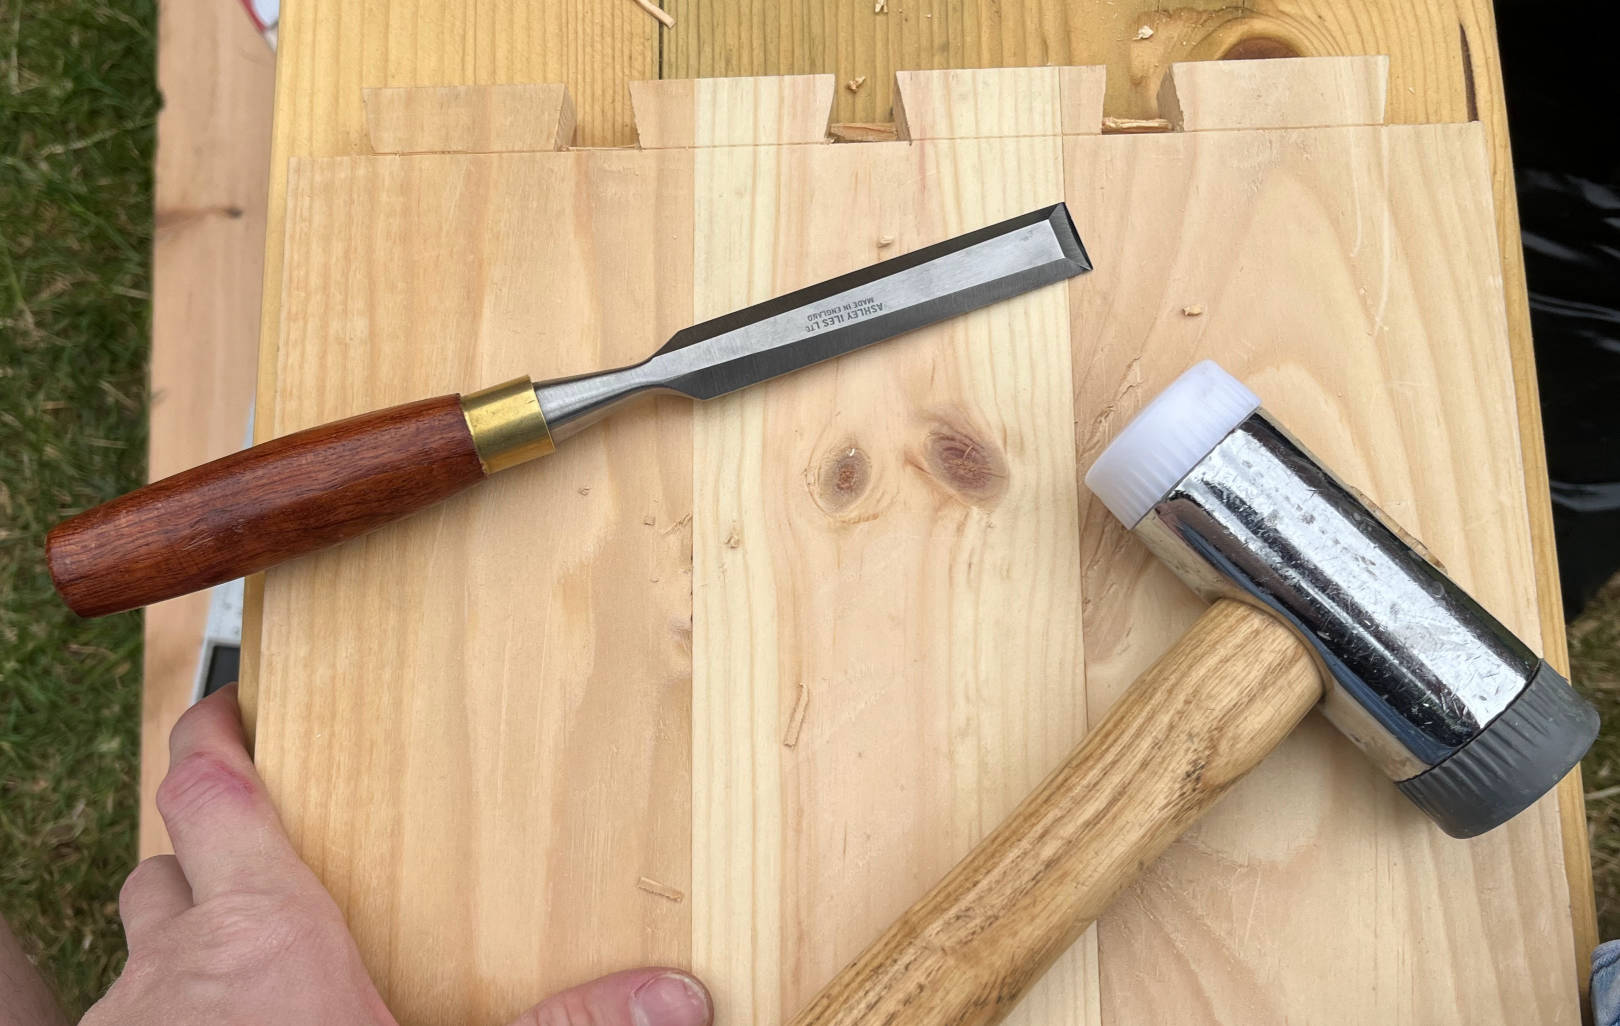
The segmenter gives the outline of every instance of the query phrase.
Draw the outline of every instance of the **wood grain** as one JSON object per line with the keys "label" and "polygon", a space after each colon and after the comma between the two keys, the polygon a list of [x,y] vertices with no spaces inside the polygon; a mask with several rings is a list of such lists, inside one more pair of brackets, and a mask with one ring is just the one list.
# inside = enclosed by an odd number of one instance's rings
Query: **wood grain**
{"label": "wood grain", "polygon": [[[1083,137],[1065,139],[1069,201],[1107,289],[1071,285],[1081,466],[1085,467],[1140,406],[1193,361],[1211,356],[1247,382],[1275,414],[1333,469],[1422,539],[1467,589],[1533,646],[1540,642],[1499,276],[1491,252],[1492,221],[1485,150],[1479,125]],[[1505,827],[1468,843],[1449,840],[1422,818],[1345,739],[1313,719],[1165,856],[1098,924],[1105,1017],[1114,1021],[1576,1023],[1579,1013],[1555,800],[1549,797]],[[1085,646],[1092,719],[1199,613],[1196,600],[1092,500],[1082,514]],[[1164,985],[1141,987],[1142,967],[1151,964]],[[1112,202],[1085,203],[1100,188]]]}
{"label": "wood grain", "polygon": [[1160,853],[1278,745],[1323,696],[1318,669],[1304,644],[1268,612],[1220,599],[1129,688],[1091,735],[981,843],[792,1019],[792,1026],[856,1026],[867,1023],[991,1026],[1004,1020],[1038,978]]}
{"label": "wood grain", "polygon": [[1375,125],[1384,123],[1389,60],[1385,56],[1353,57],[1282,58],[1273,60],[1183,62],[1172,65],[1159,90],[1159,111],[1175,130],[1193,131],[1257,128],[1293,128],[1344,125]]}
{"label": "wood grain", "polygon": [[[722,1015],[781,1022],[1020,800],[1198,611],[1186,592],[1078,510],[1077,474],[1126,414],[1196,355],[1214,355],[1287,398],[1279,412],[1356,484],[1372,463],[1392,477],[1367,490],[1398,519],[1464,554],[1433,546],[1502,618],[1534,640],[1528,557],[1497,285],[1487,260],[1490,218],[1478,127],[954,138],[861,146],[707,145],[694,85],[691,147],[650,152],[375,158],[296,163],[283,360],[296,417],[277,431],[428,387],[631,361],[690,320],[1063,196],[1100,269],[1074,282],[722,401],[646,435],[619,417],[569,445],[601,443],[587,475],[506,496],[520,510],[580,508],[568,547],[537,548],[495,483],[424,518],[270,575],[260,760],[304,852],[341,900],[402,1021],[497,1020],[550,987],[639,959],[692,963],[714,984]],[[1546,805],[1482,843],[1442,839],[1333,733],[1312,721],[1248,782],[1048,975],[1014,1016],[1043,1023],[1219,1018],[1261,1022],[1349,1012],[1356,1021],[1570,1021],[1575,954],[1558,940],[1568,908]],[[1062,127],[1065,75],[1036,76],[1015,116]],[[547,966],[531,930],[588,921],[615,924]],[[609,865],[559,843],[585,824],[621,840]],[[541,853],[561,895],[506,868],[513,846]],[[689,519],[625,499],[690,489]],[[736,83],[703,87],[711,111],[761,94]],[[802,683],[815,691],[791,748],[782,743]],[[1498,966],[1490,989],[1465,986],[1456,966]],[[585,686],[599,656],[631,680]],[[666,562],[692,531],[692,579]],[[677,905],[635,886],[643,876],[688,896]],[[409,938],[449,930],[446,945],[424,952]],[[1331,935],[1301,908],[1334,908]],[[1174,982],[1139,987],[1147,964]],[[1073,626],[1083,592],[1085,646]],[[621,738],[655,737],[650,754]]]}
{"label": "wood grain", "polygon": [[[264,243],[274,56],[241,11],[209,0],[173,0],[159,6],[158,78],[165,100],[158,121],[154,196],[156,225],[153,246],[151,397],[147,471],[153,481],[237,450],[247,433],[253,393]],[[148,607],[145,612],[138,854],[143,858],[170,850],[167,835],[155,808],[155,789],[168,767],[168,733],[191,699],[209,601],[202,593]]]}
{"label": "wood grain", "polygon": [[482,480],[485,474],[456,394],[362,414],[281,437],[165,478],[87,511],[51,529],[46,540],[47,563],[58,594],[80,616],[97,616],[146,605],[244,576],[355,537],[441,501]]}
{"label": "wood grain", "polygon": [[1063,105],[1043,101],[1057,93],[1059,68],[1027,68],[897,72],[894,121],[901,140],[1008,137],[1030,135],[1053,137],[1062,131]]}
{"label": "wood grain", "polygon": [[631,82],[630,90],[636,121],[639,146],[643,149],[664,149],[696,146],[819,143],[826,140],[835,84],[831,76],[814,76],[792,81],[777,77],[734,78],[679,82]]}
{"label": "wood grain", "polygon": [[514,152],[561,149],[571,142],[575,127],[575,109],[567,89],[559,83],[530,84],[503,85],[371,88],[363,90],[366,127],[373,151],[380,153],[472,152]]}
{"label": "wood grain", "polygon": [[[385,998],[402,1023],[504,1023],[548,993],[619,967],[690,962],[692,900],[676,903],[637,887],[642,877],[690,894],[691,404],[656,401],[621,412],[537,465],[514,468],[435,510],[266,574],[257,763],[297,846],[342,907]],[[268,428],[276,434],[439,387],[475,386],[520,375],[560,376],[637,361],[692,318],[691,159],[678,153],[574,152],[307,160],[293,164],[280,379],[288,386]]]}
{"label": "wood grain", "polygon": [[[1508,131],[1491,0],[1264,0],[1240,5],[1224,0],[1197,0],[1173,6],[1094,0],[937,0],[754,3],[749,0],[670,0],[680,24],[667,34],[627,4],[572,3],[535,8],[508,0],[407,0],[379,17],[360,0],[309,0],[292,5],[283,18],[271,177],[259,397],[261,412],[275,406],[286,167],[292,157],[366,152],[360,93],[362,86],[563,81],[579,103],[581,145],[628,145],[635,139],[624,82],[644,79],[830,72],[838,82],[866,75],[867,88],[835,94],[834,121],[866,123],[888,120],[897,69],[1053,65],[1106,65],[1109,70],[1105,114],[1142,120],[1156,117],[1159,85],[1173,61],[1224,58],[1388,54],[1391,62],[1386,119],[1392,123],[1482,122],[1488,150],[1527,503],[1535,554],[1537,604],[1548,657],[1562,672],[1568,669]],[[1589,951],[1597,941],[1579,773],[1562,783],[1560,802],[1578,951]],[[252,721],[259,650],[256,589],[250,581],[243,656],[243,710]]]}
{"label": "wood grain", "polygon": [[[693,837],[694,966],[711,984],[721,1021],[782,1022],[1023,798],[1082,735],[1072,411],[1064,290],[1054,287],[700,407],[694,437]],[[696,150],[696,315],[703,318],[1046,204],[1060,190],[1061,152],[1054,135],[841,146],[706,147]],[[1095,953],[1088,941],[1067,952],[1027,1002],[1018,1022],[1063,1025],[1096,1022]],[[957,107],[959,116],[999,135],[998,110],[1058,128],[1057,74],[1012,106]],[[946,74],[912,81],[919,108],[948,113]],[[791,749],[781,743],[802,682],[815,694]]]}
{"label": "wood grain", "polygon": [[[1228,0],[1192,0],[1172,5],[1094,0],[838,0],[760,4],[747,0],[668,0],[680,27],[665,38],[660,70],[665,77],[832,73],[838,82],[866,75],[868,86],[855,93],[840,89],[832,113],[835,122],[876,122],[892,117],[896,70],[1105,64],[1109,70],[1105,114],[1139,120],[1157,118],[1160,83],[1175,61],[1383,54],[1390,58],[1385,120],[1393,124],[1480,121],[1485,128],[1513,371],[1514,403],[1535,556],[1537,603],[1549,660],[1563,672],[1568,668],[1510,145],[1492,0],[1261,0],[1236,5]],[[1598,943],[1578,769],[1560,787],[1578,949],[1587,953]]]}

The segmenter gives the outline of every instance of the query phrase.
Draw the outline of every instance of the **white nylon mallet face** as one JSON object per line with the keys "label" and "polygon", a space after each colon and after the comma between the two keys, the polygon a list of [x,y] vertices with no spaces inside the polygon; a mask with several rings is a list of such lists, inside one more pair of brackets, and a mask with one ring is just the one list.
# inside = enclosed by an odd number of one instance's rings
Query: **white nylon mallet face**
{"label": "white nylon mallet face", "polygon": [[1180,376],[1127,425],[1087,472],[1084,480],[1116,517],[1202,596],[1235,598],[1264,609],[1286,622],[1314,652],[1328,682],[1322,711],[1448,833],[1470,837],[1508,820],[1554,786],[1585,752],[1598,731],[1597,713],[1548,665],[1392,529],[1265,413],[1256,394],[1208,360]]}
{"label": "white nylon mallet face", "polygon": [[1256,394],[1208,359],[1193,366],[1157,396],[1125,428],[1085,474],[1085,483],[1123,524],[1133,528],[1169,490],[1233,430],[1262,406]]}

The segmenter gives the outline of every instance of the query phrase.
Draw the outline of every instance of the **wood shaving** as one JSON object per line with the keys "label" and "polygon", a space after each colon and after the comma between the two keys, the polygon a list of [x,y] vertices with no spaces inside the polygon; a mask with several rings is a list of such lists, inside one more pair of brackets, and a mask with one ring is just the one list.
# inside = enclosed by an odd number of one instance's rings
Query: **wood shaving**
{"label": "wood shaving", "polygon": [[[895,241],[894,237],[890,235],[882,235],[879,239],[877,244],[879,248],[886,248],[893,245]],[[850,454],[853,455],[853,449]]]}
{"label": "wood shaving", "polygon": [[662,532],[666,535],[676,532],[692,522],[692,513],[687,513]]}
{"label": "wood shaving", "polygon": [[742,533],[740,527],[734,523],[731,528],[731,531],[724,543],[726,547],[734,549],[739,548],[742,543]]}
{"label": "wood shaving", "polygon": [[1154,31],[1150,26],[1142,25],[1138,30],[1135,36],[1135,40],[1146,40],[1152,38]]}
{"label": "wood shaving", "polygon": [[865,84],[867,77],[863,75],[855,78],[846,82],[845,87],[852,93],[857,93]]}
{"label": "wood shaving", "polygon": [[874,9],[874,14],[883,14],[887,13],[887,0],[875,0]]}
{"label": "wood shaving", "polygon": [[792,748],[798,743],[807,709],[809,698],[808,685],[801,682],[798,686],[798,695],[789,720],[782,742],[785,747]]}
{"label": "wood shaving", "polygon": [[649,0],[633,0],[641,9],[657,20],[666,28],[672,28],[676,22],[673,16]]}
{"label": "wood shaving", "polygon": [[1102,118],[1102,130],[1104,134],[1138,134],[1171,131],[1170,120],[1161,118],[1151,119],[1136,119],[1111,117]]}
{"label": "wood shaving", "polygon": [[637,882],[637,887],[646,892],[666,899],[676,903],[683,902],[685,893],[674,887],[659,882],[643,875]]}
{"label": "wood shaving", "polygon": [[897,131],[894,123],[835,123],[830,126],[829,133],[836,142],[845,142],[893,141],[897,139]]}
{"label": "wood shaving", "polygon": [[1198,304],[1183,306],[1182,311],[1183,315],[1187,317],[1196,317],[1201,316],[1204,312],[1203,306]]}
{"label": "wood shaving", "polygon": [[656,523],[656,517],[654,513],[649,513],[644,516],[642,521],[645,526],[654,526]]}
{"label": "wood shaving", "polygon": [[578,494],[582,496],[588,496],[590,493],[590,487],[586,486],[577,489]]}

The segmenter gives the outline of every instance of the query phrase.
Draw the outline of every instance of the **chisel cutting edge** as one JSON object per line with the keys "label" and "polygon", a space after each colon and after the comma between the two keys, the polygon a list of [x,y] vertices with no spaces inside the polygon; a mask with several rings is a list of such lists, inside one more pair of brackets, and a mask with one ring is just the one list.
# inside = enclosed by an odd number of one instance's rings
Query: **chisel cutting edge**
{"label": "chisel cutting edge", "polygon": [[1092,268],[1064,204],[1056,204],[681,330],[651,357],[632,366],[535,384],[525,377],[477,392],[421,400],[290,434],[165,479],[77,515],[52,529],[46,543],[48,567],[60,596],[81,616],[99,616],[186,594],[342,542],[443,500],[496,472],[554,451],[556,445],[632,397],[669,393],[707,400],[1079,274]]}

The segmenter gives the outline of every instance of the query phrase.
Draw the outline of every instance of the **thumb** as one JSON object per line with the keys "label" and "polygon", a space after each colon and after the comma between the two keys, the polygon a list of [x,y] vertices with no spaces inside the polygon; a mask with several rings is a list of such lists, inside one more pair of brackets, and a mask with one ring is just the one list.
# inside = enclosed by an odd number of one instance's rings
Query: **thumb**
{"label": "thumb", "polygon": [[530,1009],[517,1019],[511,1026],[710,1026],[713,1018],[712,1001],[705,987],[689,974],[671,969],[649,968],[619,972],[556,994]]}

